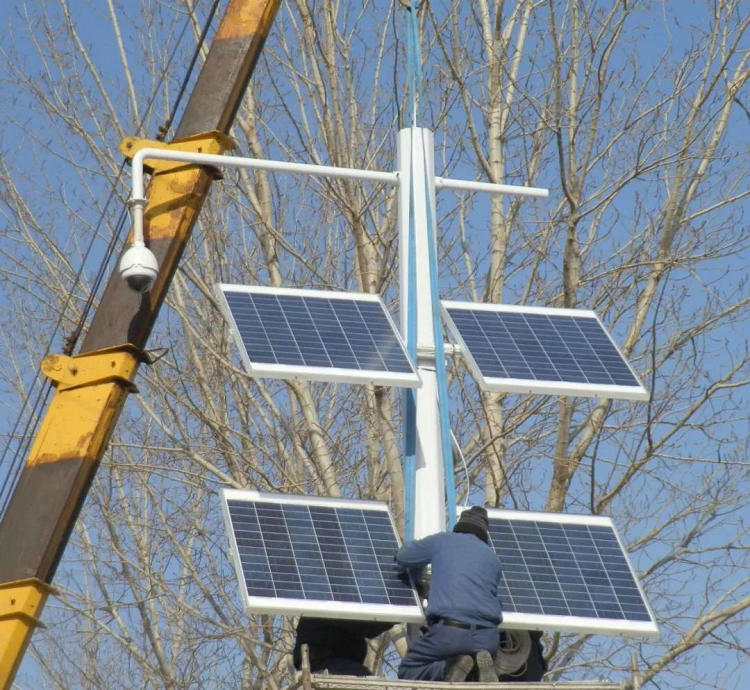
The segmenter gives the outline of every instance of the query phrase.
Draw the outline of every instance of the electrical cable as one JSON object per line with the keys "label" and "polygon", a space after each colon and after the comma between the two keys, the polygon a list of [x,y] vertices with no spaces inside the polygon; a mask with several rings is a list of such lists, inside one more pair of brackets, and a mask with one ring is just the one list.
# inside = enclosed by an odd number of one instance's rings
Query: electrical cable
{"label": "electrical cable", "polygon": [[[42,376],[38,369],[22,404],[0,459],[0,466],[9,465],[8,470],[0,485],[0,519],[2,519],[21,473],[24,462],[41,420],[41,410],[45,408],[53,387],[50,381],[45,387],[41,382]],[[76,326],[65,339],[63,350],[64,354],[71,354],[87,320],[96,297],[99,293],[106,271],[127,218],[127,206],[123,207],[107,246]],[[82,260],[72,286],[60,311],[44,354],[49,354],[60,329],[74,292],[80,283],[84,268],[91,254],[94,244],[116,194],[128,160],[123,160],[119,169]],[[167,133],[176,112],[220,1],[215,0],[204,25],[188,69],[169,117],[165,124],[158,131]],[[136,129],[140,134],[187,30],[191,17],[189,13],[159,80],[150,97],[143,115]],[[9,462],[5,463],[15,438],[22,438]],[[39,389],[29,413],[26,412],[35,389]],[[26,415],[26,421],[22,434],[18,435],[19,426]]]}
{"label": "electrical cable", "polygon": [[457,451],[463,467],[466,481],[466,489],[464,498],[458,502],[465,504],[468,500],[470,489],[470,477],[467,464],[458,441],[451,429],[450,433],[454,450]]}

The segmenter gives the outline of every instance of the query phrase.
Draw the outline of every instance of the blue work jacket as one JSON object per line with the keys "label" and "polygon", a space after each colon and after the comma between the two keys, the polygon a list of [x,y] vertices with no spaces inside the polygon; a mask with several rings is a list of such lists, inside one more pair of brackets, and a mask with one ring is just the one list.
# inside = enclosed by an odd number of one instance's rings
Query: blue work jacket
{"label": "blue work jacket", "polygon": [[502,621],[501,604],[498,595],[498,588],[501,575],[501,564],[493,549],[475,535],[467,533],[444,532],[432,535],[403,545],[396,554],[396,561],[404,569],[418,568],[431,564],[431,574],[426,614],[429,621],[435,618],[445,618],[485,626],[497,625]]}

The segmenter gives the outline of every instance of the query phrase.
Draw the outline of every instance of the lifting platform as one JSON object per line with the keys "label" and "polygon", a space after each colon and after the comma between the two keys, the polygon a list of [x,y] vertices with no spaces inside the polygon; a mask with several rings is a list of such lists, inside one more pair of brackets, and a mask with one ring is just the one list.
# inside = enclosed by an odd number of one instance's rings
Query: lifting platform
{"label": "lifting platform", "polygon": [[631,690],[640,687],[635,673],[633,681],[618,683],[596,681],[522,682],[518,683],[440,682],[400,680],[392,680],[374,676],[357,677],[353,676],[337,676],[326,673],[318,674],[311,673],[307,645],[303,645],[302,650],[301,668],[294,683],[288,686],[285,690]]}
{"label": "lifting platform", "polygon": [[352,677],[305,673],[304,668],[298,679],[288,690],[429,690],[596,690],[626,690],[633,687],[630,683],[611,683],[595,681],[535,682],[511,683],[445,682],[391,680],[375,677]]}

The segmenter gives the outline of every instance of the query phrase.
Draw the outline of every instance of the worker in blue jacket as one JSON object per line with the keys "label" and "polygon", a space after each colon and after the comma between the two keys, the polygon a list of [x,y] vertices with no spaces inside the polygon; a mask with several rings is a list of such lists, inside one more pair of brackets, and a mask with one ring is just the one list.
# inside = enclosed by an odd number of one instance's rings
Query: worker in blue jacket
{"label": "worker in blue jacket", "polygon": [[452,532],[438,533],[406,544],[397,551],[396,560],[405,571],[432,565],[426,614],[427,627],[423,636],[410,641],[408,651],[398,670],[399,678],[414,680],[463,681],[477,665],[479,682],[498,681],[493,660],[499,645],[498,626],[502,619],[498,589],[501,573],[499,558],[488,544],[488,518],[485,508],[475,506],[462,512]]}

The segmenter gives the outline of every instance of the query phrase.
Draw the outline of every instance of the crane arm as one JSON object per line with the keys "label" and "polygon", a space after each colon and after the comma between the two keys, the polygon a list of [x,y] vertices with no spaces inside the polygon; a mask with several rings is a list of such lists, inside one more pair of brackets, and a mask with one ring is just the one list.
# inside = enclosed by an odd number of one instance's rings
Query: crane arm
{"label": "crane arm", "polygon": [[[151,291],[142,295],[131,290],[115,271],[111,276],[77,356],[50,355],[42,362],[42,370],[56,388],[0,525],[0,689],[9,689],[51,588],[52,579],[91,483],[142,361],[146,343],[210,186],[213,172],[198,167],[155,164],[144,219],[145,237],[161,268]],[[164,146],[219,154],[231,147],[229,131],[281,0],[230,0],[171,144],[126,138],[121,148],[131,157],[142,146]]]}

